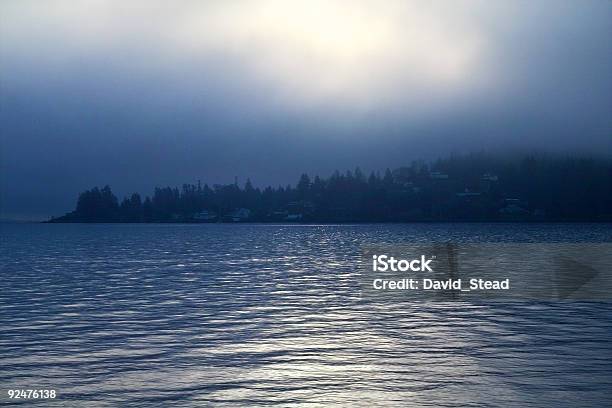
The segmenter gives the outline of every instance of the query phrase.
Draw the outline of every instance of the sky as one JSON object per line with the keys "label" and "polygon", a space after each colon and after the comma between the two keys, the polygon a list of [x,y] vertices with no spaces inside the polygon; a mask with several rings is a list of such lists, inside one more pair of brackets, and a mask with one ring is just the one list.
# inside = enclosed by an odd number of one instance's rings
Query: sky
{"label": "sky", "polygon": [[539,0],[535,1],[443,0],[251,0],[188,1],[4,0],[0,3],[0,218],[41,219],[71,211],[81,190],[109,184],[119,197],[135,191],[148,195],[154,187],[203,181],[210,184],[252,180],[256,186],[294,183],[302,172],[327,176],[337,169],[382,170],[450,154],[476,151],[505,152],[541,151],[566,154],[612,155],[612,2],[605,0]]}

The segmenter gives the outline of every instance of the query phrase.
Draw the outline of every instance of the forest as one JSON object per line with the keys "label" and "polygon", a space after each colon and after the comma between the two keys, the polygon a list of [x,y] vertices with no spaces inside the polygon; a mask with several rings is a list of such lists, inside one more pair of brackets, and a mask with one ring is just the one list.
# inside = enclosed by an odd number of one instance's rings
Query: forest
{"label": "forest", "polygon": [[262,188],[254,187],[249,179],[242,186],[237,183],[223,185],[185,184],[180,187],[157,187],[152,195],[144,197],[135,192],[119,201],[109,186],[95,187],[80,194],[74,211],[48,222],[107,222],[144,223],[157,222],[289,222],[314,223],[456,221],[612,221],[612,160],[587,157],[556,157],[544,155],[528,155],[510,158],[479,153],[459,156],[455,155],[430,162],[413,162],[408,166],[365,175],[359,168],[342,173],[338,171],[326,178],[302,174],[295,185]]}

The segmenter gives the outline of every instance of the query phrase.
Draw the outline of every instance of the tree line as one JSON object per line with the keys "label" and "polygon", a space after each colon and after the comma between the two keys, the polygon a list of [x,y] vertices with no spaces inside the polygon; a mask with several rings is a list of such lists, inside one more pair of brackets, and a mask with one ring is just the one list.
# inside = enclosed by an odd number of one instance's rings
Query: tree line
{"label": "tree line", "polygon": [[408,166],[367,175],[358,168],[341,173],[337,171],[327,178],[303,174],[295,185],[255,188],[249,179],[242,187],[238,183],[222,185],[185,184],[181,187],[157,187],[150,197],[135,193],[119,201],[109,186],[87,190],[79,195],[75,210],[49,222],[212,222],[288,222],[400,222],[423,221],[612,221],[612,161],[604,159],[531,155],[518,158],[504,158],[481,153],[461,156],[452,156],[431,162],[414,162]]}

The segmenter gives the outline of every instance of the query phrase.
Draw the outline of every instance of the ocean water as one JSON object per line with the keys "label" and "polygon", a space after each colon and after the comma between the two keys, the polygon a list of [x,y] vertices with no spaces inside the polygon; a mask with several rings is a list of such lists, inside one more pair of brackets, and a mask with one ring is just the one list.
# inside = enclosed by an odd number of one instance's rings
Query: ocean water
{"label": "ocean water", "polygon": [[[49,407],[274,406],[533,406],[556,407],[612,406],[612,303],[606,302],[537,301],[479,302],[450,301],[444,302],[378,301],[360,296],[356,265],[363,245],[411,242],[612,242],[612,226],[608,224],[438,224],[307,226],[291,225],[101,225],[1,224],[0,229],[0,315],[0,403]],[[58,395],[54,400],[8,400],[9,389],[54,389]]]}

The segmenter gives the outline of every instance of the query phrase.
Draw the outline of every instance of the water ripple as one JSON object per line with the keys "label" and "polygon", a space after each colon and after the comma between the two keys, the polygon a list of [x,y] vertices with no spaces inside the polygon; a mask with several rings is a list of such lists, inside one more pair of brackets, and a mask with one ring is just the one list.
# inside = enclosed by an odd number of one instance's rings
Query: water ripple
{"label": "water ripple", "polygon": [[36,225],[2,226],[0,303],[3,317],[0,329],[0,380],[3,403],[9,388],[56,388],[59,399],[42,401],[11,401],[18,404],[48,406],[259,406],[485,406],[612,406],[612,306],[606,303],[521,301],[489,304],[459,302],[383,302],[360,298],[355,263],[362,245],[421,241],[492,242],[564,242],[570,235],[574,241],[612,242],[610,225],[516,225],[422,224],[416,225],[306,226],[242,225]]}

